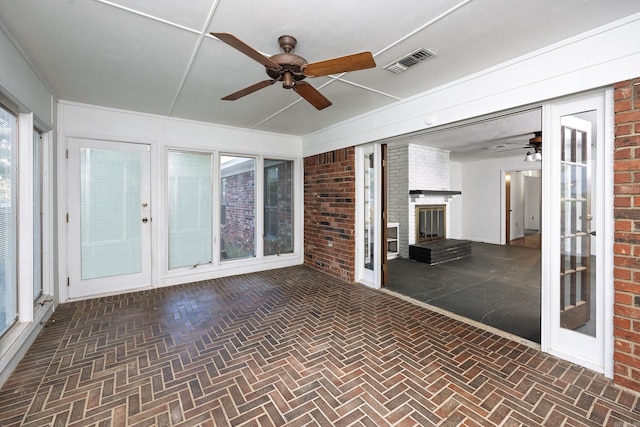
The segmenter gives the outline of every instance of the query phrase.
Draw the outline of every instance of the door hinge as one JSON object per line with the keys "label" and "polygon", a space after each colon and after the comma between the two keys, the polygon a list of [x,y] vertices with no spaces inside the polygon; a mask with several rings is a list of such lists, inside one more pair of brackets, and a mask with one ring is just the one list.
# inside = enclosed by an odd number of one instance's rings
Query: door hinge
{"label": "door hinge", "polygon": [[385,263],[383,264],[382,265],[382,270],[383,272],[387,272],[387,264]]}
{"label": "door hinge", "polygon": [[67,285],[69,288],[70,284],[70,279],[71,278],[67,277]]}
{"label": "door hinge", "polygon": [[65,156],[67,160],[69,157],[69,151],[67,148],[65,151]]}
{"label": "door hinge", "polygon": [[69,223],[69,215],[70,214],[66,213],[66,222]]}
{"label": "door hinge", "polygon": [[385,220],[386,220],[386,212],[383,212],[382,215],[382,219]]}
{"label": "door hinge", "polygon": [[382,162],[382,166],[383,168],[386,167],[386,159],[383,159]]}

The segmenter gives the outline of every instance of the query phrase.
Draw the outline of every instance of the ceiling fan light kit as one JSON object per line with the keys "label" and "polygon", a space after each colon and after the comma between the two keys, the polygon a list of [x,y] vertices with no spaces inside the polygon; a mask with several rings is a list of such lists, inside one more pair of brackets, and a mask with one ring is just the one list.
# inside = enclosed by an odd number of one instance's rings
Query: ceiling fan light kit
{"label": "ceiling fan light kit", "polygon": [[308,77],[319,77],[371,68],[376,66],[371,52],[363,52],[313,63],[309,63],[301,56],[292,53],[297,43],[295,37],[288,35],[279,36],[278,43],[283,51],[268,58],[231,34],[225,33],[216,33],[212,32],[211,35],[265,66],[266,72],[270,79],[256,83],[222,98],[222,100],[233,101],[280,81],[283,83],[283,88],[293,90],[317,109],[321,110],[331,105],[330,101],[309,83],[301,81]]}
{"label": "ceiling fan light kit", "polygon": [[539,162],[542,160],[542,156],[541,152],[542,148],[542,132],[535,132],[535,136],[529,140],[529,144],[528,147],[533,148],[535,152],[528,151],[525,156],[524,161],[529,162]]}

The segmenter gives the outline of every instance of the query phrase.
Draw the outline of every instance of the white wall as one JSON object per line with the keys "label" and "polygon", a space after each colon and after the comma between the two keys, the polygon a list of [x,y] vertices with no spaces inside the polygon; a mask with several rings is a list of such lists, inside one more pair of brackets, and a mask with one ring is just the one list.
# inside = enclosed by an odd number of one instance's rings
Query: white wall
{"label": "white wall", "polygon": [[[300,139],[296,137],[241,129],[211,124],[69,102],[61,101],[58,108],[59,156],[59,193],[65,195],[66,189],[67,172],[73,173],[78,171],[67,171],[64,153],[69,138],[82,138],[148,144],[151,150],[151,215],[153,219],[152,236],[152,286],[163,286],[301,264],[303,260],[302,248],[303,226],[303,178]],[[294,160],[294,168],[294,254],[286,254],[276,257],[255,258],[234,262],[204,265],[196,269],[191,268],[168,270],[167,259],[167,223],[166,156],[169,149],[197,150],[222,154],[257,155]],[[60,279],[67,277],[66,264],[79,261],[66,258],[67,248],[66,224],[60,221],[59,248]],[[60,286],[61,300],[68,299],[66,286]],[[67,207],[62,204],[59,209],[59,217],[64,219]]]}
{"label": "white wall", "polygon": [[524,176],[524,198],[523,202],[524,218],[524,228],[530,230],[540,230],[541,222],[541,177],[537,176]]}
{"label": "white wall", "polygon": [[461,238],[476,241],[497,244],[501,244],[501,238],[505,234],[502,225],[501,214],[504,210],[504,184],[502,180],[503,171],[516,171],[540,166],[538,162],[534,165],[524,162],[522,156],[518,154],[517,156],[500,159],[494,159],[472,162],[464,162],[462,169],[462,203],[461,222],[462,234]]}
{"label": "white wall", "polygon": [[[448,211],[448,216],[449,230],[448,236],[453,239],[462,239],[462,203],[465,196],[465,192],[462,192],[462,194],[454,197],[449,200]],[[452,162],[450,164],[450,168],[449,173],[450,179],[449,190],[462,191],[462,164],[459,162]]]}
{"label": "white wall", "polygon": [[0,25],[0,56],[2,64],[0,68],[0,89],[14,99],[24,109],[20,112],[32,112],[37,121],[51,129],[53,128],[53,97],[46,85],[33,70],[5,33]]}
{"label": "white wall", "polygon": [[[522,172],[514,171],[510,173],[510,181],[511,183],[510,188],[511,192],[510,197],[510,239],[512,240],[520,238],[524,236],[524,215],[525,217],[524,208],[524,177]],[[506,214],[506,205],[505,207],[505,216]]]}

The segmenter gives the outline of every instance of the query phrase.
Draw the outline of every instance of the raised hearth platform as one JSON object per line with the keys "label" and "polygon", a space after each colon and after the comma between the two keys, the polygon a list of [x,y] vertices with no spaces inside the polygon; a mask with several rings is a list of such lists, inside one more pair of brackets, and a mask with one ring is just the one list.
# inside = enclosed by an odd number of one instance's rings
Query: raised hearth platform
{"label": "raised hearth platform", "polygon": [[409,245],[409,259],[433,265],[461,258],[467,257],[471,255],[471,241],[452,239],[442,239],[419,244]]}

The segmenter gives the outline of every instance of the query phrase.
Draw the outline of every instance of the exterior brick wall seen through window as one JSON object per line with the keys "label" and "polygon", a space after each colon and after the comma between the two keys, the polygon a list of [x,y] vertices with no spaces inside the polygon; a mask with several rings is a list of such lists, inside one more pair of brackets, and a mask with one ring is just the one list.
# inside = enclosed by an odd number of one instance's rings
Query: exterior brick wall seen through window
{"label": "exterior brick wall seen through window", "polygon": [[[223,195],[221,226],[221,259],[247,258],[255,256],[255,167],[249,170],[245,170],[222,177]],[[255,162],[252,158],[247,161]]]}

